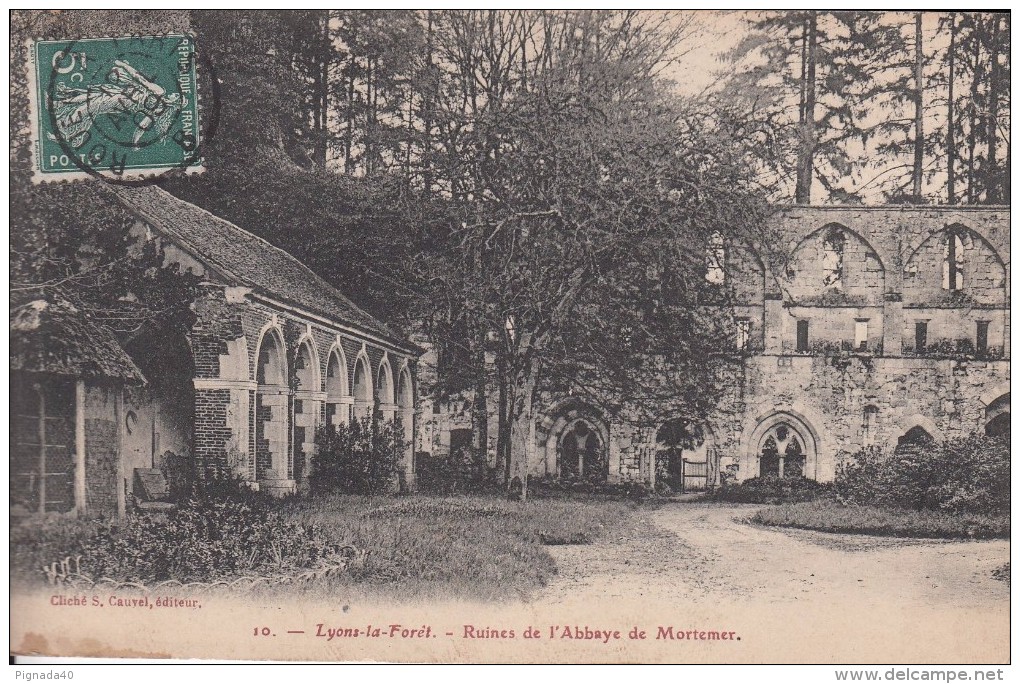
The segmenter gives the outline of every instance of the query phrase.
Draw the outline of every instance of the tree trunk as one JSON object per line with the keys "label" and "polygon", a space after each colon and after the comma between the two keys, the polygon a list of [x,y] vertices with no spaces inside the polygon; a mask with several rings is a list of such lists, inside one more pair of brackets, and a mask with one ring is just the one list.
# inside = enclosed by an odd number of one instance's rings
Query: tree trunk
{"label": "tree trunk", "polygon": [[817,32],[817,11],[811,11],[805,30],[806,52],[804,84],[804,109],[801,125],[801,135],[798,153],[796,199],[797,204],[810,204],[815,144],[816,64]]}
{"label": "tree trunk", "polygon": [[947,160],[947,193],[948,203],[951,205],[956,203],[955,187],[956,177],[956,145],[954,87],[955,86],[956,48],[957,25],[955,13],[951,13],[950,40],[948,56],[949,61],[948,68],[947,134],[946,138]]}
{"label": "tree trunk", "polygon": [[998,47],[1000,22],[1001,18],[1000,14],[994,14],[990,41],[989,68],[988,106],[987,137],[987,169],[985,173],[987,197],[988,203],[997,203],[1001,201],[1000,192],[999,173],[997,159],[997,134],[999,95],[999,51]]}
{"label": "tree trunk", "polygon": [[915,52],[914,75],[915,94],[914,149],[913,172],[913,201],[920,203],[922,195],[922,187],[924,148],[923,109],[923,94],[924,90],[923,75],[922,22],[922,12],[915,12]]}
{"label": "tree trunk", "polygon": [[510,480],[510,429],[509,412],[512,401],[509,383],[506,378],[506,364],[501,355],[498,365],[498,415],[497,438],[497,471],[501,482],[506,485]]}
{"label": "tree trunk", "polygon": [[487,372],[484,346],[485,334],[484,326],[478,324],[476,332],[472,335],[471,351],[472,357],[471,364],[473,368],[474,393],[471,411],[472,441],[474,464],[482,464],[487,467],[488,427]]}
{"label": "tree trunk", "polygon": [[348,73],[347,104],[347,126],[345,134],[345,161],[344,170],[346,174],[351,174],[353,170],[352,166],[353,140],[355,120],[354,102],[355,86],[355,74],[356,58],[351,54]]}
{"label": "tree trunk", "polygon": [[[977,97],[981,79],[980,46],[980,40],[974,35],[973,40],[974,45],[972,79],[970,90],[969,115],[969,127],[967,139],[968,147],[967,182],[967,204],[973,204],[977,196],[975,185],[975,154],[977,139],[976,132],[978,125],[978,116]],[[974,16],[975,26],[973,30],[976,34],[981,32],[980,16]]]}
{"label": "tree trunk", "polygon": [[518,376],[510,427],[510,454],[512,462],[511,473],[514,478],[519,478],[522,486],[522,499],[526,499],[528,494],[527,475],[530,469],[528,458],[532,439],[533,407],[533,400],[538,378],[538,367],[531,362]]}

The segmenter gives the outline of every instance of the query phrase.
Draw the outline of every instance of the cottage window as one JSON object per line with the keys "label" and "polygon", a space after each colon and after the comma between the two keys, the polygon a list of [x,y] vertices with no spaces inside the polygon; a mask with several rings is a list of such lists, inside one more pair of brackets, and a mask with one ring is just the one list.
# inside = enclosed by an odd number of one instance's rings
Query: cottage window
{"label": "cottage window", "polygon": [[74,435],[75,389],[73,383],[54,381],[29,385],[20,378],[11,385],[10,503],[12,507],[31,512],[66,512],[74,509]]}
{"label": "cottage window", "polygon": [[719,231],[714,231],[710,237],[706,254],[706,281],[713,285],[722,285],[725,281],[725,269],[726,253],[724,239],[722,235]]}

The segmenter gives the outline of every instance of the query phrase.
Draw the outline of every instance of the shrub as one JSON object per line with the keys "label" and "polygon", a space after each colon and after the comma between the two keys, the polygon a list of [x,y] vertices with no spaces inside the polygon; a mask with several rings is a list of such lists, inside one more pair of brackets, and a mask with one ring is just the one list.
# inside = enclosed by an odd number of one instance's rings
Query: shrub
{"label": "shrub", "polygon": [[316,452],[312,458],[312,470],[309,478],[312,492],[316,494],[335,492],[366,494],[380,493],[393,488],[398,464],[407,445],[403,440],[398,426],[392,421],[383,423],[365,418],[348,424],[320,427],[316,432]]}
{"label": "shrub", "polygon": [[940,443],[926,442],[885,455],[875,448],[865,449],[845,458],[837,468],[833,488],[837,501],[850,505],[874,505],[954,512],[976,512],[992,514],[1008,511],[1010,502],[1009,479],[1009,439],[974,435]]}
{"label": "shrub", "polygon": [[727,484],[713,491],[708,496],[714,500],[738,503],[778,503],[811,501],[829,493],[831,489],[830,485],[805,478],[757,477],[738,483]]}
{"label": "shrub", "polygon": [[648,498],[652,493],[644,483],[627,481],[616,483],[608,483],[598,478],[556,477],[547,475],[543,477],[529,476],[528,481],[529,496],[537,498],[569,498],[576,495],[585,498],[595,495],[612,500],[619,500],[626,499],[638,501]]}
{"label": "shrub", "polygon": [[42,567],[65,558],[80,556],[80,572],[94,579],[106,577],[120,581],[152,582],[173,579],[183,582],[216,580],[235,576],[285,572],[295,569],[314,567],[340,550],[324,541],[315,527],[288,521],[267,497],[251,494],[244,499],[200,497],[188,499],[166,513],[138,513],[120,521],[103,520],[81,521],[65,519],[29,520],[12,530],[12,565],[21,576],[39,576]]}
{"label": "shrub", "polygon": [[472,450],[466,449],[445,457],[435,457],[428,453],[419,453],[416,462],[416,481],[419,491],[430,493],[439,493],[470,492],[477,493],[496,490],[500,488],[497,482],[496,470],[489,468],[484,456],[474,454]]}

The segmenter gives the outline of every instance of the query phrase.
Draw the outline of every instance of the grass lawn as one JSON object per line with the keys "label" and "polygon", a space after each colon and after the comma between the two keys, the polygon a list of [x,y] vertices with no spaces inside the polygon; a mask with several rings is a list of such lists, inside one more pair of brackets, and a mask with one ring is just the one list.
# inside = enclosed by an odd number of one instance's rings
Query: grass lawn
{"label": "grass lawn", "polygon": [[918,510],[884,508],[873,506],[844,506],[830,499],[820,499],[814,501],[773,506],[761,510],[751,517],[751,521],[762,525],[790,527],[830,532],[866,534],[882,536],[969,539],[1010,538],[1010,522],[1008,513],[994,516],[964,513],[960,514]]}
{"label": "grass lawn", "polygon": [[176,511],[172,516],[134,515],[123,521],[84,520],[56,517],[25,520],[11,527],[11,581],[31,585],[44,581],[40,568],[69,557],[80,557],[82,572],[88,577],[138,582],[147,586],[166,580],[202,582],[298,572],[315,561],[309,551],[348,545],[368,554],[345,572],[278,589],[287,593],[297,590],[341,595],[345,598],[494,600],[529,598],[557,572],[548,544],[590,544],[600,536],[621,528],[639,506],[633,502],[602,500],[536,499],[513,503],[500,498],[476,496],[375,496],[332,495],[261,504],[220,502]]}
{"label": "grass lawn", "polygon": [[553,499],[533,499],[524,503],[479,496],[452,496],[374,497],[338,495],[293,501],[284,508],[285,515],[293,521],[312,525],[326,538],[337,543],[347,543],[370,553],[364,566],[348,576],[331,580],[346,595],[377,596],[402,599],[423,598],[503,599],[526,598],[546,584],[557,569],[545,545],[590,543],[602,534],[623,522],[638,506],[625,502],[591,500],[583,502]]}

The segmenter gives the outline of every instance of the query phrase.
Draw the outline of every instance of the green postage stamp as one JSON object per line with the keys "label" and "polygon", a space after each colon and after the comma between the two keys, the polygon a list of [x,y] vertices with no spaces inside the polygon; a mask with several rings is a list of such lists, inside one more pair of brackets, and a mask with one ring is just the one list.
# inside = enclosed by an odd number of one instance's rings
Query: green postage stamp
{"label": "green postage stamp", "polygon": [[34,154],[34,181],[56,181],[96,176],[111,180],[138,180],[179,168],[188,173],[202,170],[194,38],[185,34],[73,40],[33,40],[29,46],[29,76]]}

